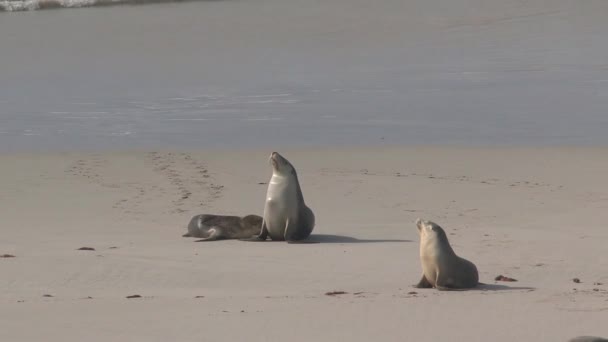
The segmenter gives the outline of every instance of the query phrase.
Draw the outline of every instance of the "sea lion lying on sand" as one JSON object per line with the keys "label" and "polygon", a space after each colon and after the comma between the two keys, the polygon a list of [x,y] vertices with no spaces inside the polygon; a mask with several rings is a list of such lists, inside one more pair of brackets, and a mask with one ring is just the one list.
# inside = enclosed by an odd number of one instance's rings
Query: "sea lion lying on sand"
{"label": "sea lion lying on sand", "polygon": [[221,215],[204,214],[194,216],[191,220],[188,226],[188,232],[182,236],[187,237],[193,237],[204,238],[195,242],[220,240],[225,239],[238,239],[247,238],[260,233],[263,220],[261,216],[255,215],[249,215],[242,217]]}

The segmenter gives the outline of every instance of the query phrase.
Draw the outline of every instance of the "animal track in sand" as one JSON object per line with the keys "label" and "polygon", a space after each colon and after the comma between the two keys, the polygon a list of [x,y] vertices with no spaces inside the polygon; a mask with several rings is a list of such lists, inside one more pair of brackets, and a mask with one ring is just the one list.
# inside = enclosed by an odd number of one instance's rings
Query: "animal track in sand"
{"label": "animal track in sand", "polygon": [[188,211],[191,207],[207,206],[221,196],[224,186],[216,183],[205,165],[187,153],[175,153],[152,152],[144,154],[144,166],[151,166],[151,170],[162,177],[160,181],[146,181],[146,178],[138,179],[125,179],[120,170],[131,166],[140,167],[141,160],[137,158],[120,159],[113,164],[113,160],[104,158],[98,154],[84,156],[76,160],[65,169],[65,173],[71,176],[102,187],[122,190],[116,194],[123,195],[116,199],[112,207],[125,214],[134,215],[141,215],[147,212],[144,206],[151,204],[156,199],[170,197],[171,199],[164,207],[168,213],[180,213]]}
{"label": "animal track in sand", "polygon": [[196,206],[207,206],[217,199],[221,197],[224,186],[213,183],[213,178],[204,164],[197,160],[187,153],[171,153],[151,152],[146,155],[146,161],[152,164],[153,170],[166,178],[171,186],[170,192],[173,198],[169,212],[174,213],[180,213],[189,211],[187,207],[192,207],[194,202]]}
{"label": "animal track in sand", "polygon": [[[143,199],[146,194],[146,187],[137,181],[125,180],[111,182],[107,176],[108,168],[111,164],[111,160],[104,159],[99,154],[93,154],[89,156],[80,158],[71,164],[65,171],[68,175],[80,178],[88,182],[102,187],[114,189],[121,189],[128,188],[129,197],[117,200],[112,206],[112,208],[121,210],[123,213],[130,214],[136,213],[140,214],[144,212],[138,207],[143,203]],[[153,185],[152,189],[156,188]]]}
{"label": "animal track in sand", "polygon": [[96,184],[104,186],[103,180],[100,174],[99,169],[107,165],[107,161],[97,155],[93,155],[91,159],[79,159],[73,163],[67,168],[65,172],[73,176],[84,178]]}
{"label": "animal track in sand", "polygon": [[323,294],[326,296],[340,298],[350,298],[348,299],[357,298],[368,298],[366,297],[371,296],[375,297],[376,293],[373,293],[361,291],[350,293],[346,291],[338,290],[333,290],[335,291],[330,291]]}
{"label": "animal track in sand", "polygon": [[409,177],[407,176],[426,178],[435,180],[450,181],[473,183],[488,185],[495,185],[513,187],[540,188],[547,188],[551,191],[562,189],[563,185],[556,186],[551,184],[531,181],[508,181],[495,178],[478,179],[468,176],[460,175],[462,176],[441,176],[432,174],[414,173],[407,174],[407,173],[396,172],[396,177]]}
{"label": "animal track in sand", "polygon": [[464,175],[456,176],[445,176],[432,173],[404,172],[400,171],[390,172],[373,172],[367,169],[353,170],[349,170],[341,168],[333,169],[327,168],[323,168],[318,171],[323,175],[353,175],[376,176],[384,177],[391,176],[404,178],[411,177],[425,178],[434,181],[451,181],[473,183],[489,185],[496,185],[512,187],[541,188],[545,188],[551,191],[559,190],[563,188],[563,185],[558,185],[526,180],[511,181],[494,178],[476,178]]}

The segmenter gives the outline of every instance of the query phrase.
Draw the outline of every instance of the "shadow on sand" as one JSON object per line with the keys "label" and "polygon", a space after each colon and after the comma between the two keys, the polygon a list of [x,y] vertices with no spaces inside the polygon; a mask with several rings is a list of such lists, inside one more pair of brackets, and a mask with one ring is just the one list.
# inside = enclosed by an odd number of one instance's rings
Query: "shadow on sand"
{"label": "shadow on sand", "polygon": [[312,234],[308,239],[312,241],[323,243],[372,243],[395,242],[412,242],[411,240],[395,239],[360,239],[348,236],[337,235],[327,234]]}
{"label": "shadow on sand", "polygon": [[[496,284],[489,284],[481,283],[473,288],[460,289],[456,289],[452,291],[510,291],[516,291],[520,290],[524,291],[533,291],[537,288],[529,287],[522,287],[512,286],[514,287],[504,285]],[[412,289],[415,291],[420,290],[436,290],[429,288],[416,288],[415,285],[412,285]],[[448,290],[447,292],[452,292]]]}
{"label": "shadow on sand", "polygon": [[483,283],[485,284],[480,284],[476,287],[470,290],[487,291],[495,291],[512,290],[510,291],[517,290],[523,290],[532,291],[537,289],[532,287],[509,286],[498,284],[487,284]]}

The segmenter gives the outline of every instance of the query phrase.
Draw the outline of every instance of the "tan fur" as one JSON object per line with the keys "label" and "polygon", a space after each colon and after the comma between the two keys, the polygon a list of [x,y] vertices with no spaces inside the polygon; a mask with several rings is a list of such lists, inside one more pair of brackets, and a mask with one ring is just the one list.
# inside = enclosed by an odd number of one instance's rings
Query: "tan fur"
{"label": "tan fur", "polygon": [[247,241],[265,241],[269,236],[272,240],[279,241],[286,241],[289,243],[316,243],[307,239],[313,230],[315,223],[315,216],[311,209],[305,204],[303,195],[300,186],[296,170],[291,163],[277,152],[273,152],[269,159],[271,166],[272,164],[273,173],[268,186],[264,210],[262,229],[259,235]]}
{"label": "tan fur", "polygon": [[433,222],[419,219],[416,222],[420,236],[420,256],[423,272],[422,278],[416,287],[423,288],[428,288],[432,287],[442,290],[456,290],[470,288],[477,286],[479,282],[477,267],[471,262],[456,255],[450,245],[444,230],[438,225]]}
{"label": "tan fur", "polygon": [[244,217],[223,215],[204,214],[193,216],[188,226],[188,232],[182,236],[187,237],[197,237],[202,239],[196,242],[207,241],[211,241],[227,239],[239,239],[249,237],[260,232],[263,220],[261,216],[255,215],[248,215]]}

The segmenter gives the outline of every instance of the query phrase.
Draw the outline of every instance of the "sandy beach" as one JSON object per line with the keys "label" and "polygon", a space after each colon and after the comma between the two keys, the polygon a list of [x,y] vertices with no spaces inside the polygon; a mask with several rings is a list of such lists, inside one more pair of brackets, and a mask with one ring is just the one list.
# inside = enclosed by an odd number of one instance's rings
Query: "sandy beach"
{"label": "sandy beach", "polygon": [[[606,253],[608,209],[607,148],[476,148],[470,147],[413,147],[294,149],[280,150],[298,169],[306,203],[316,212],[317,224],[311,238],[322,243],[311,245],[291,245],[280,242],[255,243],[232,241],[200,243],[181,237],[194,214],[261,214],[270,170],[267,150],[173,150],[28,154],[0,154],[0,217],[0,253],[16,256],[0,259],[0,340],[7,341],[335,341],[339,340],[360,341],[564,341],[576,335],[608,336],[608,260]],[[451,292],[411,288],[420,279],[419,242],[414,222],[417,217],[434,220],[445,228],[455,252],[477,264],[483,286],[471,291]],[[517,282],[494,282],[497,274],[515,278]],[[328,297],[330,291],[347,292]],[[78,250],[90,246],[94,251]]]}

